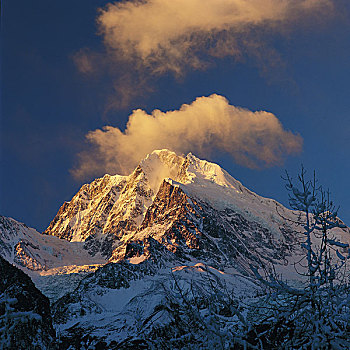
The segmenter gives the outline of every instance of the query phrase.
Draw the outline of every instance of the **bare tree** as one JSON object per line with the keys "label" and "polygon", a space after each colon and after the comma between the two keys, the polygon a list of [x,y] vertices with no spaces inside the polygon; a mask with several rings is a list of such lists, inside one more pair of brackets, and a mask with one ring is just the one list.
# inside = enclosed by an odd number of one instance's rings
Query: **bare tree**
{"label": "bare tree", "polygon": [[334,234],[334,229],[348,229],[338,217],[338,209],[330,198],[330,192],[319,185],[315,175],[310,179],[306,179],[306,172],[303,166],[296,182],[286,173],[286,188],[289,194],[289,201],[291,208],[295,210],[299,217],[304,237],[302,247],[305,253],[307,282],[304,288],[296,288],[284,282],[271,273],[266,279],[256,269],[252,268],[257,278],[275,294],[272,311],[268,313],[264,321],[271,324],[269,331],[264,334],[265,340],[273,347],[293,349],[303,348],[308,349],[350,349],[350,333],[349,318],[350,308],[349,277],[346,271],[346,262],[350,257],[349,245],[338,241]]}

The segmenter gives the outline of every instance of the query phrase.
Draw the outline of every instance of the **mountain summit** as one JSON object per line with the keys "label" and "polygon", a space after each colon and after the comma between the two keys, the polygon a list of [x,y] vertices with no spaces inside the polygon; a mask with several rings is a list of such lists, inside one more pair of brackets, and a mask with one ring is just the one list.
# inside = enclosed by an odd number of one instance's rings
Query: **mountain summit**
{"label": "mountain summit", "polygon": [[[290,216],[291,212],[275,201],[261,197],[247,189],[218,165],[198,158],[191,154],[180,156],[166,149],[154,151],[143,159],[129,176],[107,175],[81,187],[71,201],[63,204],[58,213],[44,233],[62,238],[72,242],[84,242],[84,246],[92,256],[100,252],[107,260],[115,262],[127,259],[131,261],[141,261],[150,257],[152,251],[159,251],[160,247],[178,259],[189,261],[194,257],[201,257],[218,266],[224,264],[234,265],[246,271],[249,264],[263,261],[284,260],[291,251],[291,244],[298,241],[293,230],[286,223],[284,217]],[[152,249],[155,245],[160,246],[156,249]]]}

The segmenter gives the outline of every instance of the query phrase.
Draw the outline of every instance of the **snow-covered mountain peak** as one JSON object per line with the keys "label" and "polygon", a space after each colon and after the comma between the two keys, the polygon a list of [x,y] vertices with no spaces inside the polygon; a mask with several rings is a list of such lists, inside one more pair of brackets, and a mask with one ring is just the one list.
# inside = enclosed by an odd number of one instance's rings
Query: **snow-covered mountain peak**
{"label": "snow-covered mountain peak", "polygon": [[147,178],[150,186],[155,194],[156,194],[161,184],[165,178],[170,178],[178,181],[181,176],[180,173],[182,167],[185,160],[185,157],[179,156],[174,152],[170,151],[166,149],[156,150],[149,154],[141,161],[139,166],[141,167]]}
{"label": "snow-covered mountain peak", "polygon": [[[93,256],[100,254],[107,260],[118,261],[128,258],[138,259],[147,252],[145,240],[151,238],[170,251],[176,252],[186,259],[195,251],[206,250],[210,240],[205,243],[206,227],[203,220],[210,215],[218,221],[218,228],[225,221],[228,227],[224,230],[237,232],[244,226],[251,236],[253,231],[258,240],[266,236],[267,241],[266,245],[278,245],[285,240],[285,218],[294,219],[293,213],[272,199],[264,198],[250,191],[218,165],[198,158],[190,153],[186,157],[165,149],[154,151],[145,157],[129,176],[107,175],[81,187],[71,201],[64,203],[45,233],[74,242],[83,242],[83,246]],[[219,238],[226,242],[227,234],[214,234],[214,241]]]}
{"label": "snow-covered mountain peak", "polygon": [[271,221],[271,211],[275,209],[275,203],[264,200],[247,189],[218,165],[198,158],[190,153],[184,157],[166,149],[154,151],[146,156],[129,176],[107,175],[81,187],[77,194],[70,201],[63,204],[58,213],[45,232],[71,241],[85,242],[85,247],[93,255],[100,252],[108,258],[120,243],[124,236],[128,236],[141,227],[146,214],[156,197],[164,180],[173,186],[179,187],[190,198],[195,198],[208,203],[217,210],[233,209],[241,214],[262,218],[263,222]]}
{"label": "snow-covered mountain peak", "polygon": [[237,190],[237,192],[241,192],[241,189],[239,189],[242,185],[236,180],[232,177],[224,170],[217,164],[204,160],[199,159],[191,153],[186,156],[187,164],[187,171],[189,182],[200,182],[204,180],[208,180],[211,182],[221,186],[231,188]]}
{"label": "snow-covered mountain peak", "polygon": [[174,152],[167,149],[160,150],[156,150],[149,154],[140,162],[140,166],[145,174],[154,193],[156,194],[163,180],[167,178],[185,185],[186,184],[195,183],[203,186],[204,184],[210,182],[225,187],[233,189],[240,193],[242,192],[242,187],[241,183],[232,177],[217,164],[204,160],[198,158],[190,152],[185,156],[178,155]]}

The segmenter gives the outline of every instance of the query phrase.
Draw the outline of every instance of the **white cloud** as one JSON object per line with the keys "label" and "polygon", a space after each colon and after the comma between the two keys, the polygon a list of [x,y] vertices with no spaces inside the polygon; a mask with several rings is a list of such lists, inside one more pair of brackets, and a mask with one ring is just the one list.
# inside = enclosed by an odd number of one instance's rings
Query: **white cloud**
{"label": "white cloud", "polygon": [[223,57],[230,57],[233,61],[248,62],[257,66],[261,74],[270,81],[284,82],[292,80],[287,76],[285,59],[273,44],[276,37],[288,37],[294,29],[319,30],[336,12],[333,0],[131,0],[111,3],[100,9],[97,19],[98,31],[103,38],[106,49],[99,52],[94,52],[88,49],[82,49],[73,56],[75,64],[82,74],[107,77],[111,83],[110,93],[107,97],[106,111],[127,107],[136,96],[148,94],[155,89],[155,83],[161,75],[170,73],[178,79],[184,77],[189,71],[206,69]]}
{"label": "white cloud", "polygon": [[166,71],[171,71],[178,75],[183,74],[186,69],[200,69],[206,66],[208,57],[217,57],[230,56],[239,57],[247,51],[256,49],[258,45],[264,45],[263,40],[258,34],[262,28],[280,32],[290,27],[297,26],[299,22],[320,14],[328,16],[332,10],[332,0],[147,0],[145,1],[127,1],[111,3],[101,10],[98,19],[99,30],[110,53],[117,60],[122,59],[135,62],[139,65],[152,71],[162,73]]}
{"label": "white cloud", "polygon": [[276,165],[281,163],[286,155],[299,153],[302,148],[302,137],[285,130],[276,116],[266,111],[254,111],[230,105],[227,99],[222,96],[214,94],[208,97],[199,97],[190,104],[183,104],[179,110],[164,112],[155,109],[151,115],[140,109],[134,110],[130,116],[124,133],[117,127],[108,126],[89,132],[86,137],[92,147],[89,151],[81,152],[79,163],[73,171],[74,176],[78,178],[100,175],[107,173],[114,174],[118,173],[125,174],[129,173],[145,155],[156,149],[167,148],[179,153],[184,153],[192,152],[197,155],[207,157],[211,152],[219,151],[228,153],[236,163],[252,168],[264,166],[265,167]]}

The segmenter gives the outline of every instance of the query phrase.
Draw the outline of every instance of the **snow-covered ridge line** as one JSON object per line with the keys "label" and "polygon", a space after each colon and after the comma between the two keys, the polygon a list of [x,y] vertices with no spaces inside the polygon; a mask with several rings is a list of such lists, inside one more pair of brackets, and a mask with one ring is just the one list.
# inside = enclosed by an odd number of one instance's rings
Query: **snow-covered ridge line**
{"label": "snow-covered ridge line", "polygon": [[[258,220],[265,225],[271,221],[270,217],[275,210],[276,202],[259,196],[247,189],[218,165],[205,160],[201,160],[190,153],[185,156],[181,156],[171,151],[165,149],[154,151],[143,159],[133,173],[128,176],[106,175],[82,187],[70,202],[66,202],[60,209],[57,215],[45,232],[72,241],[78,241],[87,242],[86,246],[93,254],[100,250],[106,239],[116,241],[124,234],[135,230],[141,224],[145,214],[156,195],[162,182],[166,179],[179,186],[188,194],[201,198],[209,202],[217,209],[233,208],[242,214]],[[105,250],[102,254],[109,255],[111,250]],[[274,214],[273,221],[278,221],[278,216]]]}
{"label": "snow-covered ridge line", "polygon": [[14,219],[0,216],[0,255],[8,261],[20,268],[27,273],[32,274],[39,274],[45,271],[49,271],[52,269],[61,269],[66,266],[77,265],[75,266],[101,264],[106,262],[100,255],[93,257],[83,248],[83,243],[79,242],[69,242],[63,239],[53,236],[44,235],[22,223],[18,222]]}

